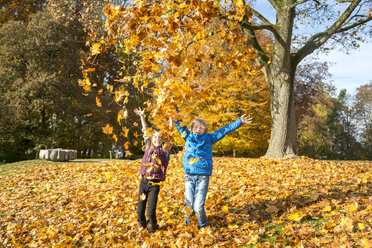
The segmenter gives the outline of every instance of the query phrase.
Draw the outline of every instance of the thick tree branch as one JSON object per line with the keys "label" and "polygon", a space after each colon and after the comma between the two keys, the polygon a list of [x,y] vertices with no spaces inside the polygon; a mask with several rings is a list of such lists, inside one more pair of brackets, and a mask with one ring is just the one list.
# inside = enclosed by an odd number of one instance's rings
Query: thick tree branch
{"label": "thick tree branch", "polygon": [[[321,46],[330,38],[335,34],[342,31],[339,30],[342,30],[342,25],[344,25],[345,24],[352,13],[357,7],[358,5],[362,0],[353,0],[348,7],[341,16],[337,19],[333,25],[329,27],[326,31],[318,33],[309,38],[309,39],[304,46],[300,49],[299,49],[295,55],[295,61],[297,64],[304,58],[315,50]],[[356,24],[358,25],[351,25],[350,24],[349,29],[357,26],[362,24],[360,23]]]}
{"label": "thick tree branch", "polygon": [[276,0],[268,0],[269,3],[276,9],[277,9],[277,5]]}
{"label": "thick tree branch", "polygon": [[252,8],[250,9],[254,15],[266,25],[271,26],[273,26],[273,24],[269,21],[263,16],[261,16],[263,15],[254,9]]}
{"label": "thick tree branch", "polygon": [[254,49],[257,56],[256,61],[257,64],[260,65],[267,63],[269,60],[269,58],[264,51],[260,45],[259,44],[254,30],[255,29],[249,28],[253,26],[249,24],[247,18],[243,18],[243,23],[241,23],[242,27],[245,29],[249,36],[248,46],[251,45]]}

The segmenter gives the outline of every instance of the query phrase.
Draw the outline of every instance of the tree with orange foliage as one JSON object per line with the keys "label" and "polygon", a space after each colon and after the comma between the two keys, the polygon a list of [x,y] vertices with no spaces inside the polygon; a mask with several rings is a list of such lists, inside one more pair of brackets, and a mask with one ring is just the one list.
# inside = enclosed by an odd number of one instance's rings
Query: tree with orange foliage
{"label": "tree with orange foliage", "polygon": [[[227,76],[236,74],[238,78],[248,75],[256,75],[260,69],[263,73],[270,91],[270,100],[272,125],[268,149],[264,157],[271,158],[296,157],[296,126],[294,92],[294,79],[297,66],[306,57],[332,39],[337,42],[349,41],[350,45],[356,46],[362,35],[365,24],[372,20],[371,10],[366,0],[336,1],[332,4],[306,0],[299,1],[291,0],[268,0],[269,4],[275,10],[277,23],[273,24],[261,14],[242,0],[218,2],[210,0],[202,1],[142,1],[134,1],[129,7],[107,5],[105,12],[106,16],[105,25],[107,33],[105,39],[108,44],[115,40],[116,47],[123,52],[140,54],[137,71],[135,75],[127,79],[141,92],[145,92],[148,88],[153,89],[154,101],[151,106],[155,116],[161,117],[176,116],[174,105],[196,101],[202,101],[207,97],[214,94],[216,79],[222,84]],[[266,47],[258,40],[258,32],[264,30],[270,32],[274,40],[273,47]],[[295,34],[295,29],[306,23],[311,24],[318,21],[317,30],[312,34]],[[207,43],[213,37],[229,46],[229,53],[224,53],[222,48],[218,53]],[[92,44],[92,58],[105,49],[97,42]],[[216,68],[215,75],[211,78],[208,69]],[[257,67],[251,67],[251,60],[256,60]],[[236,50],[240,46],[245,46],[244,50]],[[339,14],[333,13],[339,10]]]}

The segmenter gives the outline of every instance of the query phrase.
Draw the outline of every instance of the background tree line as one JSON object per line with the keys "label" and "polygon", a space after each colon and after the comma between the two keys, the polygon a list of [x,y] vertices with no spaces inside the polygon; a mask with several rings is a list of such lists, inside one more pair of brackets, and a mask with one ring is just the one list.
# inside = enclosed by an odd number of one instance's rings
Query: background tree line
{"label": "background tree line", "polygon": [[[4,161],[9,162],[34,158],[39,149],[60,147],[78,150],[79,157],[108,157],[108,151],[114,149],[121,151],[128,149],[135,156],[142,152],[141,133],[137,117],[132,113],[135,107],[144,106],[152,94],[139,94],[130,82],[124,86],[131,103],[124,108],[116,101],[113,87],[121,87],[123,76],[135,74],[136,66],[136,54],[117,53],[114,46],[103,53],[97,54],[93,65],[83,64],[89,50],[89,40],[93,32],[98,38],[103,31],[97,23],[103,18],[96,18],[104,12],[106,1],[6,1],[2,1],[0,8],[0,162]],[[296,113],[298,122],[298,154],[323,159],[371,159],[372,133],[371,119],[372,83],[361,86],[355,96],[347,95],[345,89],[335,96],[335,89],[329,81],[328,65],[311,61],[298,67],[295,83]],[[211,95],[210,102],[184,104],[197,114],[201,111],[206,119],[211,121],[212,129],[229,122],[241,112],[251,111],[251,115],[255,118],[255,125],[250,129],[242,130],[217,144],[216,152],[220,154],[256,157],[264,155],[267,149],[270,129],[269,91],[262,75],[250,76],[248,81],[237,83],[232,79],[230,87],[226,91],[226,85],[216,85],[220,95]],[[125,134],[116,140],[108,138],[101,130],[107,123]],[[91,86],[89,94],[78,84],[84,73],[89,73]],[[252,102],[249,91],[254,86],[256,90],[254,102],[260,102],[260,106],[251,110],[249,106]],[[123,111],[119,121],[132,128],[131,132],[122,128],[118,123],[117,111]],[[260,42],[270,45],[272,41],[262,32]],[[85,29],[85,22],[96,24],[94,32]],[[212,108],[217,97],[222,105]],[[128,147],[128,140],[138,145]],[[228,50],[216,42],[216,47]],[[86,12],[93,7],[94,12]]]}

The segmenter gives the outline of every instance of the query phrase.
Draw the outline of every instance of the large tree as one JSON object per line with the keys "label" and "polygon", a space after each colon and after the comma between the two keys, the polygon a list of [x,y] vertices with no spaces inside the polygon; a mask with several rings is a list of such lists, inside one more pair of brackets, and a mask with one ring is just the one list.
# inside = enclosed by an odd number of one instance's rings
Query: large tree
{"label": "large tree", "polygon": [[[117,46],[127,52],[136,52],[142,55],[138,72],[132,81],[141,91],[154,81],[156,87],[154,104],[159,106],[154,108],[155,115],[161,113],[162,117],[175,114],[170,107],[178,102],[197,98],[203,100],[203,89],[213,89],[213,83],[205,71],[200,71],[200,61],[209,61],[211,67],[220,68],[220,78],[229,73],[240,73],[239,70],[245,69],[255,74],[255,68],[248,66],[249,60],[255,59],[264,75],[270,91],[272,126],[268,149],[266,153],[266,158],[296,157],[296,128],[294,82],[296,70],[301,61],[318,49],[323,47],[327,41],[332,40],[336,43],[341,43],[346,47],[357,46],[357,42],[361,40],[368,22],[372,20],[370,2],[366,0],[334,1],[328,2],[309,0],[267,0],[276,15],[276,23],[272,23],[267,18],[242,0],[217,2],[212,0],[200,1],[133,1],[133,8],[123,8],[119,6],[106,6],[106,18],[107,41],[119,38],[124,41]],[[207,43],[212,35],[229,44],[231,48],[238,46],[245,42],[246,50],[242,53],[230,53],[227,57],[220,53],[215,53]],[[264,30],[273,36],[273,46],[265,47],[258,37],[258,33]],[[166,77],[158,81],[152,72],[162,72]],[[92,45],[92,50],[100,52],[104,47],[97,43]],[[189,47],[193,47],[197,52],[191,53]],[[309,27],[316,27],[310,32]],[[254,51],[257,57],[251,56]],[[174,94],[179,91],[183,94]]]}
{"label": "large tree", "polygon": [[[296,126],[294,94],[294,81],[296,69],[300,62],[307,56],[311,54],[317,49],[322,47],[328,40],[332,39],[336,42],[344,42],[347,36],[350,44],[343,43],[347,46],[355,44],[354,41],[361,38],[357,36],[362,33],[362,29],[363,25],[372,20],[370,1],[355,0],[349,1],[336,1],[332,4],[328,2],[307,0],[298,1],[294,0],[268,0],[276,12],[276,24],[272,23],[257,11],[252,9],[253,14],[262,22],[258,25],[254,25],[245,17],[242,22],[242,27],[251,34],[253,46],[257,52],[258,56],[257,60],[261,63],[266,65],[262,68],[271,92],[271,107],[272,125],[270,141],[268,150],[266,154],[266,158],[273,158],[292,157],[296,155]],[[255,40],[255,31],[265,29],[272,33],[275,40],[273,56],[269,57]],[[303,25],[295,21],[300,19],[300,22],[308,21],[312,25],[316,25],[315,33],[308,35]],[[295,33],[295,27],[299,27],[304,33]],[[299,43],[294,46],[293,43],[296,39]]]}

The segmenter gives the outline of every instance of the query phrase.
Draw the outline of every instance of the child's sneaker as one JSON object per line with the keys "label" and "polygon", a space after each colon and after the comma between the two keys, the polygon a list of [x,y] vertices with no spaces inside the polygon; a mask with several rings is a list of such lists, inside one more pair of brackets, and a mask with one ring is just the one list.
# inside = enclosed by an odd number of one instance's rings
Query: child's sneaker
{"label": "child's sneaker", "polygon": [[145,223],[138,222],[139,227],[145,229],[147,225],[146,221]]}
{"label": "child's sneaker", "polygon": [[148,231],[149,233],[153,233],[158,229],[158,225],[156,225],[148,224]]}

